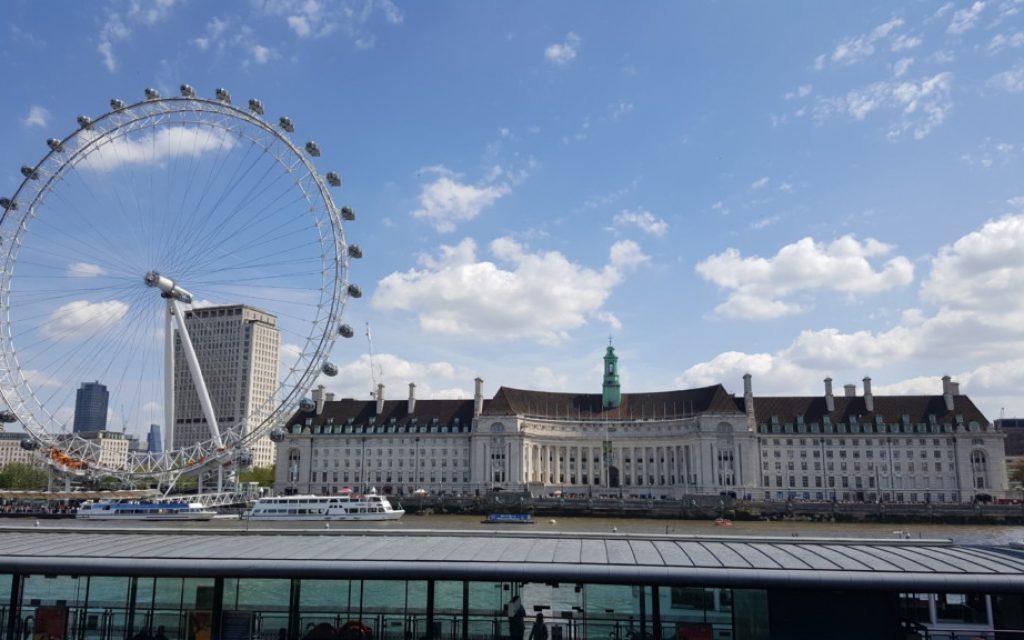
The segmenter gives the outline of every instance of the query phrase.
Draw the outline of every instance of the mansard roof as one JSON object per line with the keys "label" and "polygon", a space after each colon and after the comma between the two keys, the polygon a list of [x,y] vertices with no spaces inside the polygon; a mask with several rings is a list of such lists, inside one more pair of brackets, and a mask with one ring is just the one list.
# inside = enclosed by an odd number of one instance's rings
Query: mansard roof
{"label": "mansard roof", "polygon": [[484,414],[493,415],[521,415],[552,418],[611,419],[639,419],[646,418],[679,417],[711,412],[742,413],[742,406],[738,410],[734,398],[720,384],[701,388],[659,392],[622,394],[620,407],[605,410],[602,405],[602,394],[560,393],[500,387],[491,401],[485,403]]}
{"label": "mansard roof", "polygon": [[[966,426],[973,422],[987,426],[989,422],[967,395],[954,395],[954,410],[947,410],[943,396],[910,395],[890,396],[874,395],[873,400],[873,411],[868,411],[864,396],[834,396],[834,411],[828,412],[824,396],[810,396],[754,397],[755,415],[758,423],[765,424],[774,416],[783,424],[795,422],[799,416],[806,423],[823,423],[826,416],[831,423],[875,423],[880,417],[882,422],[890,424],[902,422],[905,416],[908,424],[927,424],[933,421],[938,424],[956,424],[961,420]],[[743,398],[737,398],[737,407],[743,408]]]}
{"label": "mansard roof", "polygon": [[448,425],[458,424],[468,428],[473,422],[473,400],[425,399],[417,399],[412,414],[408,410],[408,400],[385,400],[381,415],[376,414],[376,400],[343,399],[325,402],[323,414],[318,415],[313,411],[308,412],[298,411],[288,422],[288,427],[297,424],[304,424],[307,418],[313,418],[316,425],[327,424],[346,425],[390,424],[393,419],[397,425],[407,425],[414,421],[417,426],[427,426],[431,424]]}

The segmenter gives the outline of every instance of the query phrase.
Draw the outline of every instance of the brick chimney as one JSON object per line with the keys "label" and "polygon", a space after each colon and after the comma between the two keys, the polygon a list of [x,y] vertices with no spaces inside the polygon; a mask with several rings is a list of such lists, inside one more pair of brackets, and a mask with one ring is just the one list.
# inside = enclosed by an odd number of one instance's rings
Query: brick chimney
{"label": "brick chimney", "polygon": [[827,376],[824,380],[825,390],[825,398],[826,410],[831,413],[835,411],[835,405],[832,384],[832,378]]}
{"label": "brick chimney", "polygon": [[483,380],[479,377],[475,378],[474,409],[474,417],[478,417],[482,414],[483,404]]}
{"label": "brick chimney", "polygon": [[863,391],[866,410],[869,412],[874,412],[873,397],[871,386],[871,378],[866,375],[863,379]]}
{"label": "brick chimney", "polygon": [[844,393],[845,397],[856,397],[856,388],[854,384],[845,384],[844,387]]}
{"label": "brick chimney", "polygon": [[376,415],[382,415],[384,407],[384,383],[378,383],[377,390],[375,395],[376,401]]}
{"label": "brick chimney", "polygon": [[944,400],[947,411],[954,411],[954,399],[953,384],[949,375],[942,376],[942,387]]}
{"label": "brick chimney", "polygon": [[748,431],[756,431],[756,418],[754,410],[754,400],[752,390],[752,378],[751,374],[747,373],[743,375],[744,387],[744,405],[746,416],[746,423]]}
{"label": "brick chimney", "polygon": [[415,393],[416,383],[409,383],[409,396],[408,400],[407,413],[410,415],[414,413],[416,402]]}

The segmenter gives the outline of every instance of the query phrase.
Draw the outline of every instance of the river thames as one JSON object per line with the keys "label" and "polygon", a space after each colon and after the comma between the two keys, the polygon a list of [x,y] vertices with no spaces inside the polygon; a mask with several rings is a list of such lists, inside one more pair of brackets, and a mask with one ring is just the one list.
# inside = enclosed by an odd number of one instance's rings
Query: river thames
{"label": "river thames", "polygon": [[[582,517],[536,518],[533,525],[483,524],[481,515],[407,515],[400,520],[385,522],[348,522],[330,521],[329,528],[322,522],[253,522],[225,516],[206,522],[85,522],[72,519],[38,520],[38,527],[81,530],[111,528],[133,528],[179,530],[202,529],[220,529],[234,531],[314,531],[340,533],[351,531],[449,531],[458,530],[500,532],[654,534],[671,535],[811,537],[888,539],[909,536],[914,538],[949,539],[958,544],[987,544],[1004,545],[1013,542],[1024,542],[1024,526],[872,523],[844,523],[781,521],[734,521],[731,527],[716,526],[712,521],[677,520],[631,518],[592,518]],[[0,527],[34,527],[36,523],[29,519],[0,520]]]}

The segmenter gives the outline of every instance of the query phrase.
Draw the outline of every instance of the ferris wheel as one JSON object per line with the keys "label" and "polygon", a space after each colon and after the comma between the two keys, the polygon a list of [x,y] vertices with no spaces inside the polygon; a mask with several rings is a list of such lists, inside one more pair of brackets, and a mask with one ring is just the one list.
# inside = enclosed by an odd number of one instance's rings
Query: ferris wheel
{"label": "ferris wheel", "polygon": [[[21,446],[39,451],[50,464],[72,474],[130,479],[158,476],[166,479],[201,470],[245,467],[268,455],[270,437],[281,439],[280,425],[298,408],[312,409],[307,393],[320,375],[334,376],[339,370],[328,358],[336,338],[354,335],[341,319],[347,298],[362,296],[358,286],[348,281],[348,259],[363,256],[360,247],[346,243],[342,222],[356,219],[350,207],[336,208],[329,190],[342,184],[335,171],[321,176],[313,163],[322,153],[313,140],[299,147],[288,138],[298,128],[286,115],[271,125],[259,99],[237,107],[226,89],[217,89],[213,99],[201,97],[188,85],[181,85],[180,96],[164,97],[151,88],[138,103],[112,99],[108,113],[77,117],[77,128],[65,137],[46,140],[48,151],[38,163],[21,167],[23,181],[11,197],[0,199],[0,397],[8,408],[0,413],[0,422],[21,423],[27,435]],[[130,447],[125,433],[141,434],[156,424],[163,425],[160,445]]]}

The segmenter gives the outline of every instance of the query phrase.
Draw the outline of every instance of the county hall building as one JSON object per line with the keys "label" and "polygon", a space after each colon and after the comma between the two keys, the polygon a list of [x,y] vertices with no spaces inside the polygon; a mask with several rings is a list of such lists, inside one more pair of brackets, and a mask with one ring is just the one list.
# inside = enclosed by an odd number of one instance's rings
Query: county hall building
{"label": "county hall building", "polygon": [[949,503],[1000,497],[1007,488],[1003,436],[948,376],[936,382],[938,395],[874,395],[867,377],[859,395],[852,384],[836,395],[828,378],[820,396],[754,396],[752,376],[745,374],[742,398],[727,392],[721,384],[694,389],[621,394],[616,351],[607,347],[602,393],[563,393],[500,387],[491,399],[483,398],[483,381],[477,378],[474,398],[463,400],[423,400],[415,398],[415,384],[410,384],[407,400],[387,400],[380,384],[373,400],[336,399],[321,388],[314,392],[315,409],[295,414],[273,437],[278,441],[275,488],[279,493],[329,494],[344,488],[408,495],[415,492],[462,495],[496,490],[528,492],[534,496],[569,495],[671,498],[725,493],[739,498]]}

